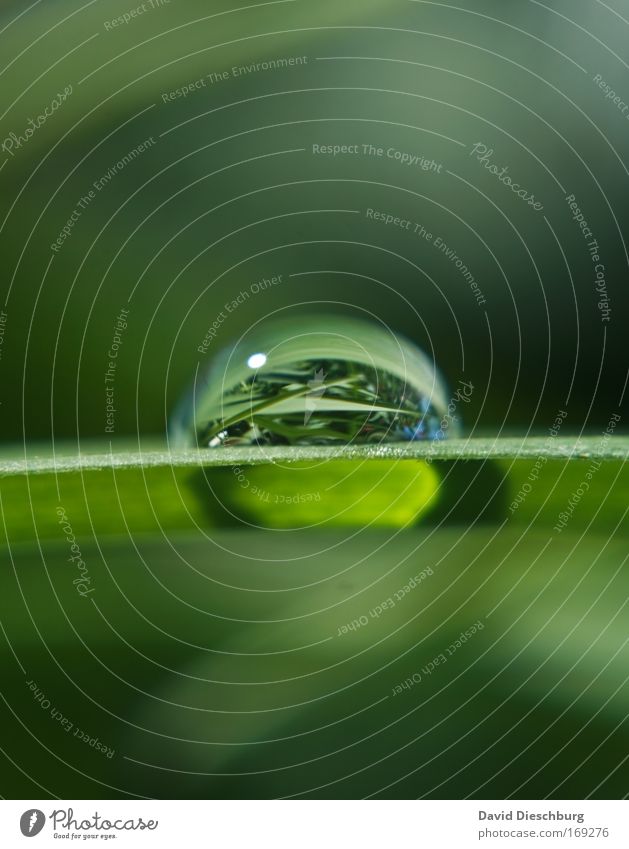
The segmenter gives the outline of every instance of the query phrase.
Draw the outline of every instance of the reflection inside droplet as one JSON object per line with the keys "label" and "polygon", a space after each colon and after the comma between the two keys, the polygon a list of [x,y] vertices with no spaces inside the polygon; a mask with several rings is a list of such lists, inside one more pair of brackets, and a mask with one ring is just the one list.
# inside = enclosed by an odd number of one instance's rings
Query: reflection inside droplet
{"label": "reflection inside droplet", "polygon": [[175,446],[194,445],[212,447],[240,445],[319,444],[374,444],[440,438],[456,431],[452,420],[445,432],[439,426],[447,412],[447,397],[444,384],[432,362],[418,347],[379,323],[336,316],[318,316],[301,319],[263,321],[230,347],[223,349],[200,376],[175,412],[170,425],[171,441]]}

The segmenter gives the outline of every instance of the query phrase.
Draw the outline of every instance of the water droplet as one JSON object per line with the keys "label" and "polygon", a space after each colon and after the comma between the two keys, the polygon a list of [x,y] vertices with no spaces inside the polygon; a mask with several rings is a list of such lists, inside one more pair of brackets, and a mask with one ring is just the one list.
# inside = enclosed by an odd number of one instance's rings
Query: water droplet
{"label": "water droplet", "polygon": [[448,398],[444,384],[431,359],[415,345],[379,323],[337,316],[317,316],[306,319],[263,320],[232,346],[221,351],[204,371],[200,370],[196,382],[177,408],[169,426],[173,446],[217,447],[242,445],[315,444],[374,444],[440,438],[456,434],[456,420],[448,414]]}

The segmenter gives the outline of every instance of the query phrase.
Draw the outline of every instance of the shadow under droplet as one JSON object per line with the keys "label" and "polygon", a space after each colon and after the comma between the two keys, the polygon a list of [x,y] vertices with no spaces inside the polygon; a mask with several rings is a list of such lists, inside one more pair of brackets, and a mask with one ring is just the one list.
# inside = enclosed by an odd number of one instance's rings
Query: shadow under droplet
{"label": "shadow under droplet", "polygon": [[433,465],[440,475],[439,496],[433,503],[428,512],[420,518],[421,524],[458,524],[467,523],[482,524],[495,523],[504,519],[507,514],[508,498],[507,473],[498,462],[487,460],[455,460],[453,461],[434,461]]}

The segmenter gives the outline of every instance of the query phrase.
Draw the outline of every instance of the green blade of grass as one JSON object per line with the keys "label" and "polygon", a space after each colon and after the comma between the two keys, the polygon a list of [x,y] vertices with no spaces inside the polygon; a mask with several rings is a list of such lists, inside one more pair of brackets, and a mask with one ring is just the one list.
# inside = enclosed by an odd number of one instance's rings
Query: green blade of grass
{"label": "green blade of grass", "polygon": [[0,457],[0,476],[46,473],[59,474],[78,471],[162,467],[210,467],[254,465],[338,459],[349,460],[384,460],[407,459],[430,460],[479,460],[486,459],[519,460],[530,458],[625,460],[629,455],[629,436],[619,436],[603,440],[600,435],[558,438],[550,440],[546,437],[513,437],[454,439],[429,442],[413,442],[383,445],[337,446],[316,445],[259,447],[253,446],[235,448],[170,450],[162,444],[144,442],[145,448],[133,450],[128,446],[88,442],[79,454],[75,446],[61,445],[54,452],[49,447],[7,450]]}

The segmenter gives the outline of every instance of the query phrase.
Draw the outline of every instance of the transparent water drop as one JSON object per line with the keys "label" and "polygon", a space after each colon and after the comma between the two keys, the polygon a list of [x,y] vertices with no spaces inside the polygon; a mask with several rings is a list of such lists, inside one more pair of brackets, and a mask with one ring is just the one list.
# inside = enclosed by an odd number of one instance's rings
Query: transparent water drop
{"label": "transparent water drop", "polygon": [[[457,434],[457,422],[448,413],[448,398],[445,385],[431,359],[411,342],[376,322],[344,317],[319,315],[300,319],[265,320],[215,357],[181,401],[170,422],[170,440],[173,447],[194,446],[210,448],[241,445],[374,444],[440,438]],[[444,417],[449,424],[442,428]]]}

